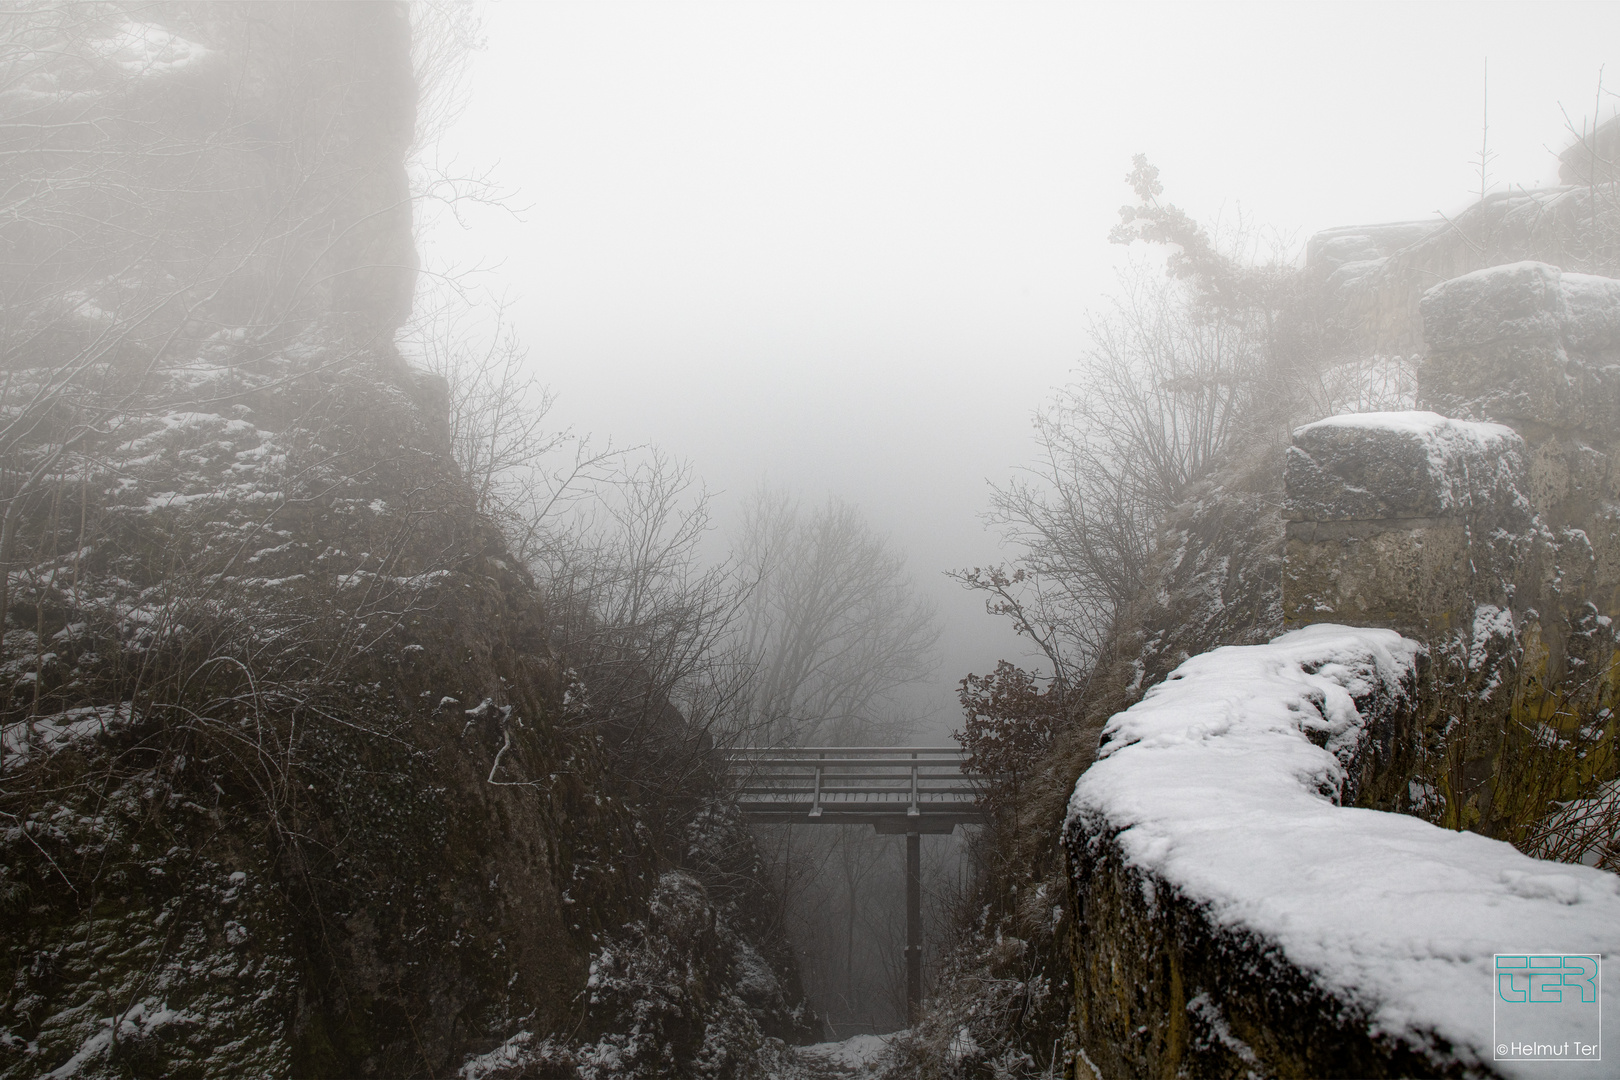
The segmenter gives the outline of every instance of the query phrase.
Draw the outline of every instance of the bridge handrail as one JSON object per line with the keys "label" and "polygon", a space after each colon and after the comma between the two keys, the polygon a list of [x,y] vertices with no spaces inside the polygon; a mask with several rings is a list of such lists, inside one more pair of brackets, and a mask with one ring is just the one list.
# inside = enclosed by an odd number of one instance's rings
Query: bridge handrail
{"label": "bridge handrail", "polygon": [[856,747],[750,748],[725,751],[726,756],[732,765],[756,782],[777,779],[783,781],[808,780],[813,772],[818,782],[823,778],[843,783],[898,782],[913,779],[938,782],[958,781],[969,784],[991,781],[996,777],[966,769],[966,751],[956,747]]}
{"label": "bridge handrail", "polygon": [[848,755],[966,755],[967,751],[958,746],[736,746],[726,752],[726,756],[759,755]]}
{"label": "bridge handrail", "polygon": [[898,767],[953,768],[959,769],[963,763],[961,759],[836,758],[761,758],[739,759],[734,763],[742,765],[773,766],[787,768],[799,768],[824,764],[828,767],[857,768],[894,768]]}

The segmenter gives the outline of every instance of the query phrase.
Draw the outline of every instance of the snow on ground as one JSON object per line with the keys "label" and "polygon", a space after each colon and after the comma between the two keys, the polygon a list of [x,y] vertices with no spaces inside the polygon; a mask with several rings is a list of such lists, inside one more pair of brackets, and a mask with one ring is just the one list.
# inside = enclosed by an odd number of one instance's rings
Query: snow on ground
{"label": "snow on ground", "polygon": [[[609,1039],[594,1046],[569,1047],[551,1035],[539,1040],[531,1032],[521,1032],[489,1052],[469,1058],[457,1073],[459,1080],[486,1080],[496,1076],[563,1073],[575,1068],[585,1078],[618,1076],[623,1063]],[[876,1080],[892,1035],[858,1035],[846,1040],[801,1047],[786,1046],[775,1040],[769,1040],[758,1061],[773,1080]]]}
{"label": "snow on ground", "polygon": [[847,1078],[854,1080],[876,1076],[878,1067],[886,1054],[892,1035],[877,1035],[863,1034],[838,1042],[824,1043],[798,1048],[798,1056],[812,1077]]}
{"label": "snow on ground", "polygon": [[[1068,815],[1104,819],[1130,861],[1207,904],[1212,919],[1257,932],[1325,986],[1366,1007],[1376,1030],[1419,1037],[1426,1028],[1488,1061],[1492,1058],[1493,953],[1536,952],[1620,954],[1620,877],[1587,867],[1531,859],[1504,842],[1445,830],[1409,816],[1335,805],[1325,793],[1337,791],[1364,723],[1352,700],[1384,684],[1390,692],[1416,658],[1418,646],[1390,631],[1318,625],[1281,636],[1268,645],[1221,648],[1188,660],[1135,706],[1110,720],[1099,760],[1076,784]],[[1559,1077],[1613,1075],[1620,1051],[1611,1046],[1606,1063],[1560,1063]],[[1620,1032],[1620,993],[1611,988],[1603,1000],[1603,1028]],[[1547,1065],[1526,1065],[1522,1075],[1545,1075]]]}
{"label": "snow on ground", "polygon": [[4,767],[7,771],[24,766],[37,754],[48,756],[70,745],[127,724],[130,717],[130,703],[114,705],[75,708],[50,715],[38,716],[4,725],[3,742],[5,757]]}

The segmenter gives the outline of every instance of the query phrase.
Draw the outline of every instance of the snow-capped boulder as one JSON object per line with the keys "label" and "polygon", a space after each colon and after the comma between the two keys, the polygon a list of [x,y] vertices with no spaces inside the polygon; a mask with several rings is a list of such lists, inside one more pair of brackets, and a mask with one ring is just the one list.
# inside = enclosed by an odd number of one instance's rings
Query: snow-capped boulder
{"label": "snow-capped boulder", "polygon": [[1506,605],[1532,531],[1524,440],[1510,428],[1494,423],[1453,420],[1428,411],[1340,415],[1296,430],[1285,463],[1287,550],[1283,575],[1285,617],[1293,627],[1318,622],[1346,622],[1395,628],[1428,639],[1465,623],[1480,604]]}
{"label": "snow-capped boulder", "polygon": [[1589,430],[1608,436],[1620,414],[1620,280],[1569,273],[1541,262],[1517,262],[1476,271],[1441,283],[1424,293],[1420,307],[1428,350],[1420,375],[1423,402],[1450,415],[1543,425],[1553,430]]}
{"label": "snow-capped boulder", "polygon": [[1515,485],[1522,468],[1523,441],[1511,428],[1498,424],[1457,421],[1427,411],[1346,414],[1297,428],[1286,458],[1285,472],[1290,520],[1330,521],[1443,517],[1513,506],[1518,499]]}

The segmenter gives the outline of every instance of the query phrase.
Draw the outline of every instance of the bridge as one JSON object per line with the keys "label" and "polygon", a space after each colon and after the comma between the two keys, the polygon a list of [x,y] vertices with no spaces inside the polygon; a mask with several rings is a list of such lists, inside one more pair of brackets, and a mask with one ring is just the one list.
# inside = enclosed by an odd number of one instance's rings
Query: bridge
{"label": "bridge", "polygon": [[728,752],[729,765],[737,782],[737,804],[747,820],[761,824],[871,825],[878,833],[906,835],[906,944],[908,1013],[914,1021],[921,996],[920,835],[951,833],[957,825],[982,823],[989,820],[980,795],[988,778],[964,770],[964,753],[959,747],[813,747],[809,748],[745,748]]}

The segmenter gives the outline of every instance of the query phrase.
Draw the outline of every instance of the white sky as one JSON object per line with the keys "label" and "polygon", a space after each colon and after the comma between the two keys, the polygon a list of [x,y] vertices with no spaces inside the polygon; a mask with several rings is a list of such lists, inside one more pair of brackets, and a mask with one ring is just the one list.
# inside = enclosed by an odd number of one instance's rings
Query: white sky
{"label": "white sky", "polygon": [[1138,151],[1160,166],[1168,198],[1205,220],[1238,211],[1297,239],[1330,225],[1405,219],[1461,209],[1478,182],[1482,62],[1490,60],[1492,187],[1552,183],[1565,120],[1590,116],[1606,43],[1620,42],[1620,4],[1179,5],[784,3],[504,3],[487,9],[488,48],[475,59],[469,107],[443,141],[440,157],[494,170],[522,215],[474,208],[429,230],[428,263],[493,266],[482,284],[506,296],[535,368],[559,395],[559,422],[622,443],[652,442],[692,461],[726,512],[764,478],[818,500],[833,492],[858,504],[907,556],[920,587],[936,598],[946,625],[936,689],[942,731],[957,722],[950,693],[959,677],[1022,649],[940,571],[1006,559],[980,521],[990,482],[1031,457],[1029,418],[1083,349],[1083,316],[1109,289],[1121,251],[1105,238],[1129,192],[1122,179]]}

